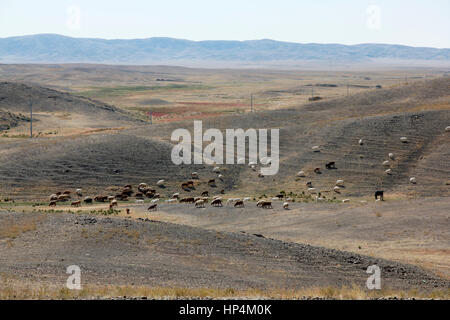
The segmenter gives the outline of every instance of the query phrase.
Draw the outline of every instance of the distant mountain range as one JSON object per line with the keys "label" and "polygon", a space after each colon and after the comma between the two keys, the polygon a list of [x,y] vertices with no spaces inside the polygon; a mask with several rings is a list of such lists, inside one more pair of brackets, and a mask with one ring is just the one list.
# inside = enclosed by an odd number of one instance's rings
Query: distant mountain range
{"label": "distant mountain range", "polygon": [[365,63],[377,61],[407,61],[437,62],[446,65],[450,62],[450,49],[442,49],[383,44],[366,44],[352,45],[330,44],[307,44],[284,42],[269,40],[232,41],[193,41],[161,37],[144,39],[124,40],[112,40],[85,38],[74,38],[53,34],[40,34],[27,36],[0,38],[0,63],[93,63],[116,64],[146,64],[169,63],[182,64],[191,62],[204,63],[236,63],[245,64],[288,63],[313,61],[317,63],[325,62],[336,63]]}

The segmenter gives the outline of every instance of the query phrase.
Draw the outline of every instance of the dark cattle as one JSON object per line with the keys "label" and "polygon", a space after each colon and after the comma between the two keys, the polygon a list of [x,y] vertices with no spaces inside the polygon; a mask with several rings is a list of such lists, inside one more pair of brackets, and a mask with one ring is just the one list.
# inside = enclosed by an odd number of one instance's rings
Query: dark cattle
{"label": "dark cattle", "polygon": [[108,200],[108,196],[100,195],[98,197],[97,195],[94,199],[94,201],[99,202],[107,202]]}
{"label": "dark cattle", "polygon": [[306,185],[308,188],[313,188],[312,183],[313,182],[307,182]]}
{"label": "dark cattle", "polygon": [[49,205],[49,207],[56,207],[57,204],[56,201],[51,201]]}
{"label": "dark cattle", "polygon": [[196,200],[192,197],[188,198],[184,198],[180,200],[180,203],[194,203],[195,201]]}
{"label": "dark cattle", "polygon": [[147,210],[150,211],[156,211],[157,209],[157,204],[156,203],[151,205],[150,205]]}
{"label": "dark cattle", "polygon": [[274,208],[272,206],[272,202],[268,201],[264,202],[261,204],[262,209],[263,208],[266,209],[270,209]]}
{"label": "dark cattle", "polygon": [[384,191],[376,191],[375,194],[375,200],[378,200],[379,197],[381,201],[384,201]]}
{"label": "dark cattle", "polygon": [[203,191],[205,192],[202,192],[201,196],[204,197],[208,197],[209,196],[209,192],[207,191]]}
{"label": "dark cattle", "polygon": [[314,173],[319,174],[321,174],[320,168],[315,168],[314,171]]}
{"label": "dark cattle", "polygon": [[88,204],[92,204],[93,203],[93,199],[89,197],[87,197],[83,200],[84,202],[84,203]]}
{"label": "dark cattle", "polygon": [[215,179],[212,179],[208,181],[208,185],[215,186],[216,184]]}

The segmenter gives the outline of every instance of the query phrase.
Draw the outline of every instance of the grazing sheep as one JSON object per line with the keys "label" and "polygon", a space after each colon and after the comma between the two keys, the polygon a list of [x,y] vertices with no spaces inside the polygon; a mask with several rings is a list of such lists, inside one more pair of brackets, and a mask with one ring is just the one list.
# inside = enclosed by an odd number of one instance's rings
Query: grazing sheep
{"label": "grazing sheep", "polygon": [[266,201],[260,206],[264,209],[273,209],[272,204],[270,201]]}
{"label": "grazing sheep", "polygon": [[245,202],[249,201],[252,199],[250,197],[246,197],[242,200]]}
{"label": "grazing sheep", "polygon": [[177,201],[177,199],[170,199],[165,201],[167,202],[165,203],[176,203]]}
{"label": "grazing sheep", "polygon": [[313,146],[312,149],[313,152],[320,152],[320,147],[318,146]]}
{"label": "grazing sheep", "polygon": [[179,199],[180,195],[180,193],[174,193],[171,198],[174,199]]}
{"label": "grazing sheep", "polygon": [[406,137],[401,137],[400,139],[402,143],[408,143],[408,138]]}
{"label": "grazing sheep", "polygon": [[340,187],[336,186],[335,186],[333,190],[334,192],[340,194]]}
{"label": "grazing sheep", "polygon": [[222,174],[219,174],[218,177],[222,182],[224,177]]}
{"label": "grazing sheep", "polygon": [[311,181],[310,181],[306,183],[306,186],[309,188],[313,188],[312,183]]}
{"label": "grazing sheep", "polygon": [[50,201],[49,206],[50,207],[56,207],[57,203],[56,201]]}
{"label": "grazing sheep", "polygon": [[181,203],[194,203],[195,201],[193,197],[187,197],[189,198],[184,198],[179,201]]}
{"label": "grazing sheep", "polygon": [[195,208],[205,208],[205,201],[201,199],[199,201],[198,199],[195,203]]}
{"label": "grazing sheep", "polygon": [[144,200],[140,199],[139,199],[135,201],[135,203],[142,204],[144,203]]}
{"label": "grazing sheep", "polygon": [[65,191],[62,193],[65,195],[70,195],[71,193],[71,191],[67,191],[69,190]]}
{"label": "grazing sheep", "polygon": [[209,196],[209,192],[207,191],[203,191],[205,192],[202,192],[201,196],[204,197],[208,197]]}
{"label": "grazing sheep", "polygon": [[411,182],[409,183],[416,184],[417,182],[417,181],[415,177],[411,177],[409,181]]}
{"label": "grazing sheep", "polygon": [[267,202],[265,200],[261,200],[257,202],[256,205],[257,207],[261,207],[264,202]]}
{"label": "grazing sheep", "polygon": [[80,197],[82,197],[82,189],[76,189],[76,194]]}
{"label": "grazing sheep", "polygon": [[135,197],[138,199],[143,199],[144,198],[144,194],[140,193],[136,193]]}
{"label": "grazing sheep", "polygon": [[290,197],[288,197],[288,199],[287,197],[285,201],[288,202],[294,202],[294,199]]}
{"label": "grazing sheep", "polygon": [[192,172],[191,174],[191,178],[194,179],[199,179],[198,173],[196,172]]}
{"label": "grazing sheep", "polygon": [[234,205],[235,208],[244,208],[244,201],[240,200],[241,201],[237,201]]}
{"label": "grazing sheep", "polygon": [[314,173],[319,174],[321,174],[321,172],[320,168],[315,168],[314,171]]}
{"label": "grazing sheep", "polygon": [[391,160],[395,160],[395,157],[394,153],[389,153],[388,156]]}
{"label": "grazing sheep", "polygon": [[147,184],[145,183],[140,183],[138,187],[140,189],[146,188],[147,186]]}
{"label": "grazing sheep", "polygon": [[216,184],[215,179],[211,179],[208,181],[208,185],[213,186],[217,185]]}
{"label": "grazing sheep", "polygon": [[214,167],[213,172],[216,173],[220,173],[220,167]]}
{"label": "grazing sheep", "polygon": [[251,168],[253,171],[256,171],[256,166],[254,165],[252,165]]}
{"label": "grazing sheep", "polygon": [[447,126],[445,129],[446,132],[450,132],[450,126]]}
{"label": "grazing sheep", "polygon": [[106,202],[108,200],[108,196],[101,195],[97,195],[96,197],[95,195],[94,201],[99,202]]}
{"label": "grazing sheep", "polygon": [[110,207],[110,208],[115,207],[113,206],[118,207],[118,203],[117,200],[113,200],[112,202],[111,200]]}
{"label": "grazing sheep", "polygon": [[107,200],[109,201],[107,202],[110,202],[114,200],[116,198],[113,196],[108,196]]}
{"label": "grazing sheep", "polygon": [[216,198],[218,199],[214,199],[211,203],[211,206],[216,207],[222,207],[223,205],[222,200],[220,198]]}
{"label": "grazing sheep", "polygon": [[288,202],[284,202],[283,204],[283,208],[286,210],[289,210],[289,203]]}
{"label": "grazing sheep", "polygon": [[361,147],[364,143],[363,139],[360,139],[359,141],[359,145],[361,145]]}
{"label": "grazing sheep", "polygon": [[375,200],[378,200],[379,197],[381,201],[384,201],[384,191],[376,191],[375,194]]}
{"label": "grazing sheep", "polygon": [[304,171],[300,171],[297,173],[297,177],[305,177],[305,172]]}
{"label": "grazing sheep", "polygon": [[156,203],[160,201],[159,197],[158,199],[154,199],[150,202],[155,203]]}
{"label": "grazing sheep", "polygon": [[344,180],[337,180],[336,182],[336,186],[343,187],[344,185]]}
{"label": "grazing sheep", "polygon": [[276,197],[274,197],[270,199],[273,201],[280,201],[282,200]]}
{"label": "grazing sheep", "polygon": [[84,203],[88,204],[92,204],[93,203],[93,199],[90,197],[85,197],[83,201],[84,201]]}
{"label": "grazing sheep", "polygon": [[150,205],[147,210],[150,211],[156,211],[157,209],[157,204],[155,203],[151,205]]}
{"label": "grazing sheep", "polygon": [[390,162],[388,161],[384,161],[383,164],[383,166],[388,167],[390,166]]}
{"label": "grazing sheep", "polygon": [[388,175],[392,175],[392,170],[391,169],[387,169],[386,171],[385,169],[385,173]]}
{"label": "grazing sheep", "polygon": [[341,201],[344,203],[349,203],[350,201],[350,199],[345,199]]}
{"label": "grazing sheep", "polygon": [[54,194],[53,193],[50,197],[50,201],[57,201],[58,199],[58,195]]}
{"label": "grazing sheep", "polygon": [[221,194],[225,194],[225,190],[223,188],[220,192]]}
{"label": "grazing sheep", "polygon": [[335,162],[328,162],[326,165],[326,169],[330,170],[333,169],[337,169],[336,166]]}
{"label": "grazing sheep", "polygon": [[311,194],[316,194],[317,192],[316,188],[308,188],[308,192]]}
{"label": "grazing sheep", "polygon": [[58,196],[58,200],[56,201],[64,202],[68,201],[70,198],[70,196],[66,194],[62,194]]}
{"label": "grazing sheep", "polygon": [[71,203],[71,206],[74,207],[81,207],[81,201],[75,201]]}
{"label": "grazing sheep", "polygon": [[156,185],[159,187],[164,187],[165,181],[166,180],[162,180],[162,179],[158,181],[157,181]]}

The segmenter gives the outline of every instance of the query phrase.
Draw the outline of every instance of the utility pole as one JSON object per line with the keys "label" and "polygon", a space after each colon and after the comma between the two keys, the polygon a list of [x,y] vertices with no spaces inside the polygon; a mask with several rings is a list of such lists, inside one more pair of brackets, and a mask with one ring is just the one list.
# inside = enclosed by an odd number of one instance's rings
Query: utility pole
{"label": "utility pole", "polygon": [[33,103],[31,95],[30,97],[29,103],[30,109],[30,139],[34,138],[33,137],[33,125],[32,127],[33,118],[32,105]]}
{"label": "utility pole", "polygon": [[253,96],[252,93],[250,99],[251,97],[251,112],[253,112]]}

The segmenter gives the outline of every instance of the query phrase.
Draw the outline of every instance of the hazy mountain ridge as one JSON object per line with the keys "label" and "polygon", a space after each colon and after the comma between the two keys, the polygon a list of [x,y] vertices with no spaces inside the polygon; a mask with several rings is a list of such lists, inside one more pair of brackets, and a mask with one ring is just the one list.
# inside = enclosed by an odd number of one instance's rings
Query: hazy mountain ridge
{"label": "hazy mountain ridge", "polygon": [[196,41],[168,38],[157,38],[122,40],[111,40],[87,38],[74,38],[53,34],[36,35],[5,38],[0,38],[0,63],[72,63],[76,62],[138,64],[167,61],[230,61],[253,62],[288,61],[327,61],[350,62],[363,62],[378,59],[401,60],[418,60],[450,62],[450,49],[423,48],[383,44],[366,44],[352,45],[330,44],[303,44],[268,40],[230,41]]}

